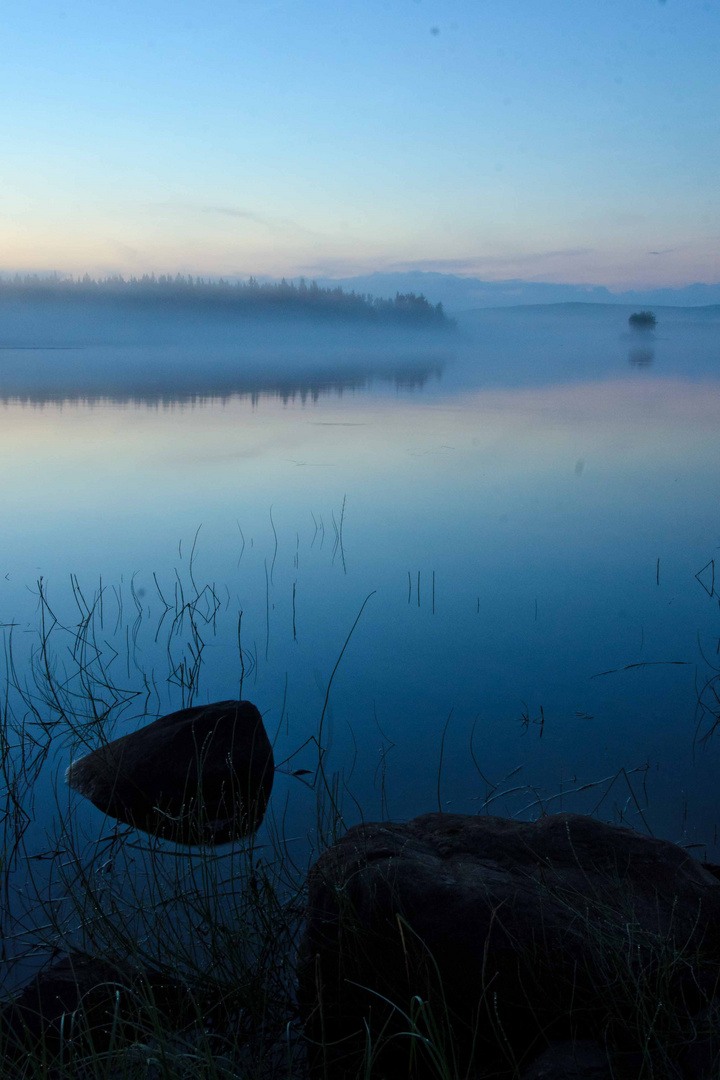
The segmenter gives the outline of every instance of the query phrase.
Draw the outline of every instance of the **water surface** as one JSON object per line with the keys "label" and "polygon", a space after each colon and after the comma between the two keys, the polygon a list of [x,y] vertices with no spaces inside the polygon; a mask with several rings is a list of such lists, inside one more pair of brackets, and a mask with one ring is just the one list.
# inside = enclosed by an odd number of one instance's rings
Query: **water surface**
{"label": "water surface", "polygon": [[[604,796],[600,812],[716,855],[715,828],[720,812],[716,775],[717,741],[697,742],[711,725],[698,711],[698,693],[715,662],[720,622],[710,566],[718,547],[717,491],[720,478],[720,323],[706,313],[661,311],[654,335],[630,335],[624,308],[571,306],[471,314],[445,339],[312,334],[286,327],[266,335],[201,332],[187,340],[67,340],[51,322],[7,331],[0,354],[3,533],[0,621],[10,625],[19,654],[37,640],[39,579],[63,623],[79,621],[70,575],[88,598],[104,586],[103,636],[120,654],[125,685],[138,687],[152,674],[151,716],[186,703],[173,664],[186,644],[180,632],[169,651],[156,632],[166,598],[210,584],[222,603],[205,624],[196,702],[237,696],[241,675],[237,638],[238,611],[249,663],[242,690],[264,712],[280,761],[316,734],[330,676],[362,604],[372,592],[334,678],[321,734],[329,764],[348,779],[347,818],[407,817],[439,807],[473,813],[497,787],[496,812],[538,814],[543,808],[592,810]],[[296,829],[312,828],[312,799],[297,779],[279,774],[273,800],[280,807],[289,794]],[[292,759],[292,768],[314,768],[318,749],[310,743]],[[117,733],[143,721],[142,708],[120,714]],[[73,751],[58,749],[58,770]]]}

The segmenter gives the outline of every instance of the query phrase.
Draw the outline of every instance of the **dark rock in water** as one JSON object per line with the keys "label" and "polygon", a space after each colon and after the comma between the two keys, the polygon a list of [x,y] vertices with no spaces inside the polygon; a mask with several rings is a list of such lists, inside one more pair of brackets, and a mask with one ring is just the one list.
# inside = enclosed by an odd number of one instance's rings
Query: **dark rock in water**
{"label": "dark rock in water", "polygon": [[702,867],[709,872],[712,876],[718,880],[720,880],[720,866],[716,864],[713,864],[705,861],[701,863]]}
{"label": "dark rock in water", "polygon": [[[595,1041],[582,1040],[574,1042],[559,1042],[551,1044],[532,1064],[522,1075],[521,1080],[621,1080],[618,1071],[609,1060],[607,1050]],[[630,1075],[626,1071],[622,1076],[624,1080],[630,1080]],[[636,1070],[635,1077],[641,1075]]]}
{"label": "dark rock in water", "polygon": [[187,845],[224,843],[251,833],[260,825],[268,802],[274,778],[273,751],[257,708],[248,701],[223,701],[171,713],[130,734],[114,740],[73,763],[66,772],[66,782],[108,815],[152,834]]}
{"label": "dark rock in water", "polygon": [[177,1027],[188,1012],[186,987],[180,982],[156,971],[140,971],[125,963],[116,963],[81,953],[61,959],[38,974],[15,999],[3,1005],[0,1011],[0,1052],[6,1059],[38,1049],[39,1044],[51,1057],[62,1053],[66,1057],[74,1052],[84,1055],[104,1052],[112,1043],[141,1041],[162,1027]]}
{"label": "dark rock in water", "polygon": [[720,953],[720,885],[702,866],[678,846],[579,815],[561,814],[530,823],[491,817],[430,813],[405,824],[366,824],[354,827],[316,862],[310,873],[306,928],[299,957],[299,994],[308,1036],[316,1042],[315,1065],[332,1076],[350,1075],[370,1045],[388,1075],[427,1066],[427,1075],[438,1076],[437,1058],[448,1054],[468,1071],[515,1076],[554,1039],[599,1039],[632,1055],[645,1040],[644,1019],[656,1011],[655,993],[664,1001],[655,1028],[676,1009],[688,1018],[704,1006],[714,990]]}

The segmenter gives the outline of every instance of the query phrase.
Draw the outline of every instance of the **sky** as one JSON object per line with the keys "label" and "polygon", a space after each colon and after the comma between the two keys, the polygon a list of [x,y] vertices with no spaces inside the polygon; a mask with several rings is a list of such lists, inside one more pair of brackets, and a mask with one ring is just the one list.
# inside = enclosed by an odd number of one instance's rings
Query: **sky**
{"label": "sky", "polygon": [[25,0],[4,7],[0,45],[0,272],[118,273],[179,272],[204,275],[344,277],[376,271],[429,270],[499,280],[514,278],[632,288],[720,281],[720,0],[326,0],[215,0],[211,6],[180,0],[129,0],[111,5],[89,0]]}

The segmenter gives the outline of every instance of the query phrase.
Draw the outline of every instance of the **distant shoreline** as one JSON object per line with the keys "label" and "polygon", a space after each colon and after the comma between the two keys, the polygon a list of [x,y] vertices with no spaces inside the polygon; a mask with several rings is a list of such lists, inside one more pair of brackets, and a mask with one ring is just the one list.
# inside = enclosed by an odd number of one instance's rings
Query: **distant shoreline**
{"label": "distant shoreline", "polygon": [[153,274],[135,278],[112,277],[100,280],[85,277],[80,280],[33,276],[0,279],[0,303],[45,304],[71,305],[80,303],[112,308],[115,312],[149,310],[167,313],[217,313],[258,318],[295,318],[447,329],[454,327],[454,321],[445,314],[442,303],[431,304],[422,293],[397,291],[394,298],[387,299],[353,291],[347,292],[341,287],[320,287],[313,281],[262,283],[251,277],[247,282],[210,281],[190,275],[161,275],[157,277]]}
{"label": "distant shoreline", "polygon": [[[600,317],[609,313],[622,316],[637,310],[637,305],[627,302],[561,301],[550,303],[539,302],[513,305],[503,305],[469,308],[456,313],[459,320],[501,315],[505,316],[537,314],[580,314]],[[695,316],[711,319],[720,317],[720,303],[715,304],[689,305],[653,304],[653,310],[660,312],[665,316],[685,318]]]}

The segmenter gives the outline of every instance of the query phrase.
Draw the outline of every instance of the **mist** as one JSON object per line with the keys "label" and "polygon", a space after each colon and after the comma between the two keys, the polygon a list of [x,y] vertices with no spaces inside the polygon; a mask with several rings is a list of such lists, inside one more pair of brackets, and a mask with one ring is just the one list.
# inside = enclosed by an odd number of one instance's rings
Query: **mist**
{"label": "mist", "polygon": [[335,306],[297,312],[297,305],[257,305],[255,310],[229,302],[221,289],[206,297],[189,297],[172,287],[159,297],[140,292],[126,297],[108,292],[88,297],[88,289],[71,291],[55,287],[0,289],[0,399],[32,402],[103,399],[165,403],[228,397],[270,395],[286,400],[361,389],[378,380],[396,387],[421,387],[439,376],[455,349],[455,324],[420,305],[420,319],[397,309],[397,302],[383,301],[385,308],[366,303],[364,299],[334,291]]}
{"label": "mist", "polygon": [[483,387],[539,386],[621,375],[654,365],[655,374],[696,378],[713,375],[720,357],[717,330],[720,319],[720,305],[700,307],[655,307],[659,325],[653,333],[633,331],[627,321],[634,307],[620,304],[570,303],[476,309],[451,320],[434,321],[350,316],[345,312],[278,310],[239,310],[225,301],[189,303],[171,289],[165,297],[93,295],[47,289],[36,293],[0,291],[0,399],[40,404],[55,401],[178,403],[244,396],[303,401],[386,386],[387,391],[414,390],[436,398]]}

